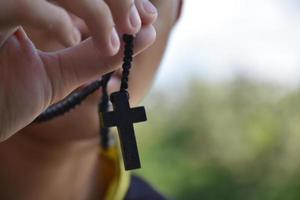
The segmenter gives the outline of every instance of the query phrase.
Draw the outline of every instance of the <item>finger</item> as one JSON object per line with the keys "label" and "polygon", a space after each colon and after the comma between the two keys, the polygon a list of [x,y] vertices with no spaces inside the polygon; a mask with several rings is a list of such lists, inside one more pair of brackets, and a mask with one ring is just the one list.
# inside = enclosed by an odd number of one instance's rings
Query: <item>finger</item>
{"label": "finger", "polygon": [[91,36],[90,35],[88,28],[86,24],[82,19],[77,16],[73,14],[69,13],[71,17],[72,21],[74,25],[80,32],[81,36],[81,40],[84,40]]}
{"label": "finger", "polygon": [[[41,53],[42,58],[46,66],[47,71],[53,87],[54,94],[52,102],[62,98],[70,92],[81,85],[89,81],[95,80],[104,74],[114,70],[120,66],[123,59],[123,52],[120,51],[118,54],[112,57],[106,56],[101,55],[94,45],[91,39],[87,39],[87,40],[76,46],[62,51],[55,54],[49,54]],[[149,46],[154,42],[156,35],[155,29],[151,26],[148,26],[141,29],[141,30],[137,35],[135,41],[135,55],[139,53]]]}
{"label": "finger", "polygon": [[148,25],[154,23],[157,18],[158,14],[158,12],[155,6],[148,0],[136,0],[135,3],[136,6],[140,15],[142,22],[143,25]]}
{"label": "finger", "polygon": [[134,3],[134,0],[106,0],[107,5],[108,4],[113,16],[116,26],[120,33],[124,34],[125,33],[130,34],[134,34],[138,32],[140,30],[141,26],[141,19],[139,15],[138,11]]}
{"label": "finger", "polygon": [[10,28],[12,29],[8,29],[4,31],[2,30],[0,33],[0,50],[1,48],[8,38],[15,32],[17,32],[15,31],[19,28]]}
{"label": "finger", "polygon": [[114,27],[114,23],[112,15],[110,10],[107,4],[102,0],[85,0],[81,1],[65,0],[59,0],[60,4],[67,9],[85,21],[90,31],[94,41],[96,45],[103,55],[107,55],[111,56],[116,54],[119,50],[120,44],[119,38],[116,30]]}
{"label": "finger", "polygon": [[32,27],[41,30],[47,31],[59,39],[60,42],[66,46],[71,46],[77,44],[80,40],[80,35],[73,25],[71,19],[65,10],[57,6],[45,1],[20,1],[22,5],[22,10],[18,14],[18,20],[20,24]]}

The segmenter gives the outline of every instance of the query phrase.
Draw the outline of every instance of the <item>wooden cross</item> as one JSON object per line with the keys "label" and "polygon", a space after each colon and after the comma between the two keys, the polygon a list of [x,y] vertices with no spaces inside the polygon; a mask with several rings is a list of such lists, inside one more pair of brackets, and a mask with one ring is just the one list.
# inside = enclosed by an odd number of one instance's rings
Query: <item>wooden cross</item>
{"label": "wooden cross", "polygon": [[113,105],[114,111],[112,112],[108,112],[102,113],[102,117],[101,122],[104,127],[110,127],[117,126],[118,130],[122,152],[124,162],[125,170],[137,169],[141,167],[138,151],[134,130],[134,123],[142,122],[147,120],[145,109],[146,108],[142,107],[130,108],[128,97],[128,93],[125,91],[119,91],[111,94],[110,99]]}

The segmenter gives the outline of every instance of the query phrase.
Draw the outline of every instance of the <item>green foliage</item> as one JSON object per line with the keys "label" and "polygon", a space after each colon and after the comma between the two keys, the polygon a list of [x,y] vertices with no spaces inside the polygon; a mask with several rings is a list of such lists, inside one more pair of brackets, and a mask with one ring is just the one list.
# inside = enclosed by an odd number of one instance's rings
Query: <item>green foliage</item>
{"label": "green foliage", "polygon": [[166,194],[175,199],[184,200],[184,199],[195,200],[203,199],[208,200],[293,200],[300,199],[300,161],[299,157],[300,149],[300,91],[295,90],[290,91],[270,85],[254,83],[243,79],[239,79],[231,83],[220,85],[205,84],[198,81],[191,81],[188,90],[175,94],[162,92],[151,96],[149,117],[150,121],[147,125],[138,127],[141,134],[137,136],[143,161],[143,169],[139,172]]}

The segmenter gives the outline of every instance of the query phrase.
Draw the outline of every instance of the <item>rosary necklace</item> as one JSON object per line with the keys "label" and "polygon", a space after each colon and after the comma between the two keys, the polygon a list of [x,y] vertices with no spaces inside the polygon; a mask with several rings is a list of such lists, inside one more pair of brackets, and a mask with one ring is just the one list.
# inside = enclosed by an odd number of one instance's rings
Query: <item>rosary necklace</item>
{"label": "rosary necklace", "polygon": [[[141,107],[131,108],[129,102],[128,83],[130,71],[132,63],[134,37],[131,35],[124,35],[123,38],[125,44],[124,51],[124,56],[122,68],[122,76],[120,90],[108,96],[107,87],[110,78],[114,72],[109,73],[103,76],[101,80],[97,80],[89,85],[81,91],[72,93],[69,97],[57,104],[51,106],[34,120],[35,123],[41,123],[62,115],[74,108],[86,99],[90,95],[100,88],[102,87],[102,97],[98,106],[98,110],[100,122],[101,144],[104,149],[109,148],[109,127],[117,127],[119,135],[125,170],[137,169],[141,167],[138,151],[133,123],[143,122],[147,120],[146,115],[145,108]],[[109,102],[110,100],[113,106],[113,111],[109,111]]]}

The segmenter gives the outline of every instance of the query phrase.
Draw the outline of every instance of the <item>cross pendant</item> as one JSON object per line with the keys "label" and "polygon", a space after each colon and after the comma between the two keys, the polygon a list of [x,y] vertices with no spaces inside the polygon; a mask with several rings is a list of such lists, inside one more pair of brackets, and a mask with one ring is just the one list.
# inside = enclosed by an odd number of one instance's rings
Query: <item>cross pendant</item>
{"label": "cross pendant", "polygon": [[116,126],[118,130],[120,141],[123,158],[124,162],[125,170],[129,170],[136,169],[141,167],[138,151],[134,130],[134,123],[142,122],[147,120],[145,109],[146,108],[142,107],[130,108],[128,97],[128,93],[125,91],[119,91],[111,94],[110,99],[113,105],[114,111],[102,113],[101,122],[102,127],[111,127]]}

